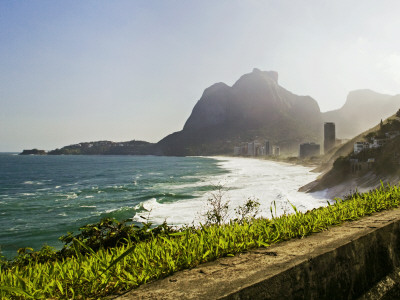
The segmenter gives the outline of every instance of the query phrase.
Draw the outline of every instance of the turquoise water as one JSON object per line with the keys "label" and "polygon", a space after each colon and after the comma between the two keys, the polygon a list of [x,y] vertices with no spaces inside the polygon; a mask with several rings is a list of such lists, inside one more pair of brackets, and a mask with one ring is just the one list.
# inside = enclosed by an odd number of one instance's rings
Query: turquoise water
{"label": "turquoise water", "polygon": [[159,204],[176,202],[191,199],[199,199],[214,188],[207,179],[230,172],[220,167],[217,160],[211,158],[191,157],[118,156],[21,156],[2,153],[0,157],[0,245],[2,254],[9,258],[16,254],[16,250],[22,247],[32,247],[37,251],[44,243],[57,248],[63,246],[57,239],[68,231],[76,231],[82,225],[96,222],[103,217],[114,217],[120,220],[127,219],[144,212],[146,208],[143,204],[153,200]]}

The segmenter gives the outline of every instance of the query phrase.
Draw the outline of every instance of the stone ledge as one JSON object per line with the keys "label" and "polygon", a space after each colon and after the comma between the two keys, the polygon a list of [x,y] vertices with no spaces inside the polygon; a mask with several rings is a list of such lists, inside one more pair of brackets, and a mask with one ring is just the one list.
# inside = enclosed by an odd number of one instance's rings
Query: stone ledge
{"label": "stone ledge", "polygon": [[144,285],[117,298],[121,300],[132,299],[355,299],[363,296],[363,299],[372,299],[367,292],[373,293],[373,287],[390,274],[400,265],[400,209],[395,209],[378,213],[353,222],[348,222],[344,224],[302,239],[297,239],[277,244],[267,248],[261,248],[231,257],[223,258],[199,266],[190,270],[183,270],[163,279]]}

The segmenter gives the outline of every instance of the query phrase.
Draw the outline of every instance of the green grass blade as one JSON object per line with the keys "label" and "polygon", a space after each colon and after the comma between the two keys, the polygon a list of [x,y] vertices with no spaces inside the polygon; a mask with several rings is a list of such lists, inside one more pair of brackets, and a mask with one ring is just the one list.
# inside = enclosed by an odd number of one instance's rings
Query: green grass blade
{"label": "green grass blade", "polygon": [[0,286],[0,290],[6,291],[8,292],[17,294],[22,295],[29,298],[35,298],[29,294],[25,291],[21,289],[13,287],[5,286]]}

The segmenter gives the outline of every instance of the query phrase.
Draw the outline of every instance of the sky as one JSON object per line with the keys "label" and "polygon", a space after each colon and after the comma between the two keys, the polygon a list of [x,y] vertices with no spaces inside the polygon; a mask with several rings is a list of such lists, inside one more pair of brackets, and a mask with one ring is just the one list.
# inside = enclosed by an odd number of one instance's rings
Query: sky
{"label": "sky", "polygon": [[101,140],[126,141],[135,139],[156,142],[172,132],[180,131],[205,88],[219,81],[232,86],[239,77],[255,68],[278,71],[280,85],[297,95],[309,95],[319,103],[321,111],[337,109],[343,105],[349,91],[368,88],[377,92],[395,95],[400,93],[400,1],[340,0],[267,0],[263,1],[209,0],[196,1],[192,0],[66,1],[21,1],[3,0],[0,4],[0,152],[37,148],[49,150],[76,143]]}

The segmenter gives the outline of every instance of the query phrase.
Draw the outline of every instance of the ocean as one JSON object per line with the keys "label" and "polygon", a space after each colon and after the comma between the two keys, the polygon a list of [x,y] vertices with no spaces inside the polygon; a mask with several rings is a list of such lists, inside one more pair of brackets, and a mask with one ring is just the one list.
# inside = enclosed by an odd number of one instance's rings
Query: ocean
{"label": "ocean", "polygon": [[59,249],[63,244],[57,239],[69,231],[76,233],[81,225],[98,222],[102,217],[113,217],[119,220],[131,219],[139,223],[146,219],[156,225],[165,221],[169,224],[178,226],[204,222],[204,213],[207,209],[206,202],[218,185],[223,185],[223,198],[229,200],[230,216],[234,219],[234,209],[251,197],[260,200],[261,216],[270,217],[270,208],[275,200],[277,214],[293,212],[290,203],[302,212],[328,204],[323,194],[308,194],[297,192],[298,188],[316,178],[319,174],[310,172],[311,168],[257,159],[222,157],[168,157],[146,156],[21,156],[9,153],[0,153],[0,251],[6,258],[12,258],[20,247],[31,247],[38,251],[44,243]]}

